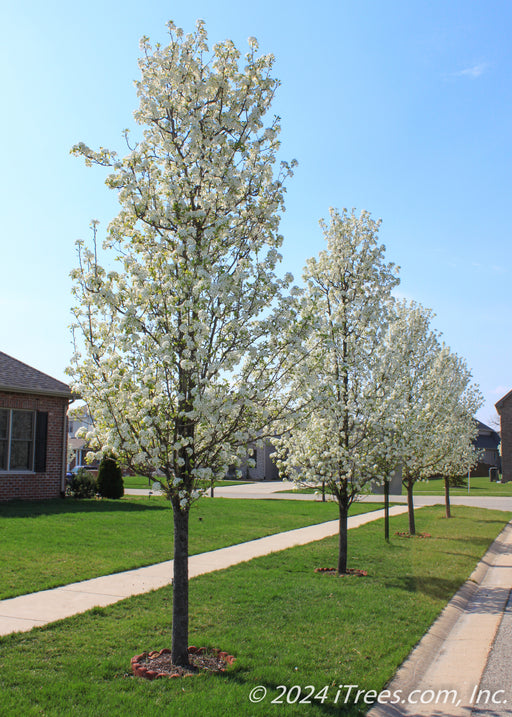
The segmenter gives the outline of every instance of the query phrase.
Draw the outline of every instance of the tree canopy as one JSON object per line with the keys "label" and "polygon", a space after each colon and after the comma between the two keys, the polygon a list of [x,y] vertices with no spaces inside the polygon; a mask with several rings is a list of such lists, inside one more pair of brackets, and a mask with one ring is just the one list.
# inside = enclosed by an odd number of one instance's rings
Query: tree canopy
{"label": "tree canopy", "polygon": [[289,163],[277,165],[279,118],[264,122],[279,82],[272,76],[273,56],[258,54],[257,41],[251,38],[244,62],[231,40],[216,44],[210,52],[205,25],[198,21],[196,32],[188,35],[169,22],[170,45],[152,47],[147,37],[142,39],[141,78],[136,84],[140,103],[134,119],[143,127],[142,140],[130,149],[124,158],[105,148],[94,151],[81,142],[73,148],[74,153],[112,170],[105,183],[118,192],[120,211],[110,223],[103,244],[109,262],[117,261],[119,270],[106,270],[99,258],[96,223],[92,248],[79,243],[79,266],[73,273],[77,345],[72,364],[76,390],[84,397],[96,422],[90,439],[98,438],[104,453],[112,452],[137,472],[149,476],[158,475],[173,506],[175,525],[175,612],[173,622],[173,658],[179,665],[187,662],[187,596],[188,510],[205,482],[224,475],[229,465],[240,460],[248,442],[268,430],[273,384],[278,381],[280,328],[290,324],[290,315],[280,294],[291,278],[279,279],[275,272],[282,238],[277,230],[284,205],[284,180],[292,173]]}
{"label": "tree canopy", "polygon": [[379,459],[387,446],[382,439],[390,407],[384,388],[386,373],[381,346],[387,329],[392,301],[391,291],[398,283],[396,266],[385,261],[383,246],[378,243],[378,223],[367,213],[330,210],[330,223],[321,222],[328,249],[308,261],[304,274],[306,285],[301,304],[300,314],[307,331],[307,338],[297,353],[290,390],[298,397],[302,407],[302,422],[287,431],[285,426],[278,444],[281,470],[294,479],[317,484],[322,482],[338,502],[340,511],[340,543],[338,572],[347,572],[347,513],[351,504],[371,480],[381,480]]}

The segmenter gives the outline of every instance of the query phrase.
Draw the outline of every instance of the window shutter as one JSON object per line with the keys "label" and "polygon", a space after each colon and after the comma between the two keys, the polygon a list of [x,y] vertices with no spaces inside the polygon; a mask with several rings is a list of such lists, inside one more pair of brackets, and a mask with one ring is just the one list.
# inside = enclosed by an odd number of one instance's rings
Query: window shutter
{"label": "window shutter", "polygon": [[47,436],[48,414],[47,412],[37,411],[36,418],[35,449],[35,463],[34,470],[41,473],[46,472],[46,458]]}

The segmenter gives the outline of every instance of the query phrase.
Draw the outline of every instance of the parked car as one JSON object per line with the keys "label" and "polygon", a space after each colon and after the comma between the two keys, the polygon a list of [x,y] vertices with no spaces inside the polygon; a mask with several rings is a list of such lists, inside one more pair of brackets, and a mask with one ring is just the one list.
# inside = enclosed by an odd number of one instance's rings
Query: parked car
{"label": "parked car", "polygon": [[98,474],[98,467],[90,465],[77,465],[72,468],[70,472],[69,470],[66,475],[66,481],[68,481],[76,475],[80,470],[84,470],[91,474],[92,476],[96,478]]}

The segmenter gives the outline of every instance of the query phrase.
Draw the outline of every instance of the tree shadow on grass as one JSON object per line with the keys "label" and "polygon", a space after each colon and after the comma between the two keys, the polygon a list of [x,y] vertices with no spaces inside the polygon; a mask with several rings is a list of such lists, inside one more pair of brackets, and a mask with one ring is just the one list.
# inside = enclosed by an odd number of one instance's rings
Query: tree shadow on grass
{"label": "tree shadow on grass", "polygon": [[459,581],[446,578],[437,578],[430,576],[408,576],[401,578],[397,578],[386,583],[387,587],[398,589],[414,593],[421,593],[435,599],[441,600],[445,602],[451,601],[451,606],[472,614],[482,614],[489,615],[502,613],[509,597],[510,588],[497,586],[476,588],[472,593],[472,588],[465,586],[461,593],[457,595],[461,585]]}
{"label": "tree shadow on grass", "polygon": [[386,588],[396,589],[413,593],[421,593],[434,599],[446,601],[450,599],[460,587],[460,581],[455,579],[432,577],[434,576],[423,576],[407,576],[399,577],[386,581],[384,584]]}
{"label": "tree shadow on grass", "polygon": [[[505,526],[503,522],[503,520],[490,518],[480,517],[478,519],[479,524],[480,523],[493,524],[497,524]],[[511,513],[511,511],[509,510],[505,510],[501,512],[507,513]]]}
{"label": "tree shadow on grass", "polygon": [[492,544],[493,540],[488,537],[469,536],[465,537],[449,537],[445,538],[441,537],[439,538],[440,540],[445,539],[451,542],[461,542],[467,545],[467,544],[477,546],[488,547]]}
{"label": "tree shadow on grass", "polygon": [[0,518],[23,518],[72,513],[93,513],[97,514],[106,513],[152,511],[170,510],[170,503],[157,502],[150,499],[146,501],[116,500],[99,500],[87,499],[81,500],[70,498],[45,501],[13,501],[0,505]]}

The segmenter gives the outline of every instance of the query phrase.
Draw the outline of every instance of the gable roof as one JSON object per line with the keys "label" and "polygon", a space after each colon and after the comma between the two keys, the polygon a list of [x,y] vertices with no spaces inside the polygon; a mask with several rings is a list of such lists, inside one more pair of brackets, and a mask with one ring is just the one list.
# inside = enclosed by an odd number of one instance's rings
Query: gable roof
{"label": "gable roof", "polygon": [[482,449],[489,449],[496,450],[501,440],[499,433],[492,428],[483,423],[477,419],[475,419],[478,427],[478,434],[474,441],[475,447]]}
{"label": "gable roof", "polygon": [[490,427],[479,420],[475,419],[479,432],[482,432],[497,433],[496,429]]}
{"label": "gable roof", "polygon": [[511,390],[504,396],[499,400],[497,401],[495,405],[496,409],[499,409],[511,396],[512,398],[512,390]]}
{"label": "gable roof", "polygon": [[51,377],[0,351],[0,390],[16,392],[71,397],[71,391],[68,385]]}

